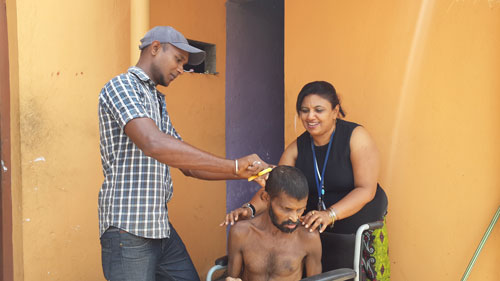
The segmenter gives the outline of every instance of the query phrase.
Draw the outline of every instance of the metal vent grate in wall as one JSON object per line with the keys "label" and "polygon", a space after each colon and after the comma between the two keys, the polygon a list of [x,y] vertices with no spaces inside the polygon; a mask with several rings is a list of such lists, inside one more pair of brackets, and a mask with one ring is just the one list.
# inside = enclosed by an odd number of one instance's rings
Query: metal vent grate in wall
{"label": "metal vent grate in wall", "polygon": [[204,62],[197,66],[186,64],[184,67],[185,72],[201,73],[206,74],[218,74],[216,71],[216,45],[199,41],[188,39],[189,44],[206,52],[206,57]]}

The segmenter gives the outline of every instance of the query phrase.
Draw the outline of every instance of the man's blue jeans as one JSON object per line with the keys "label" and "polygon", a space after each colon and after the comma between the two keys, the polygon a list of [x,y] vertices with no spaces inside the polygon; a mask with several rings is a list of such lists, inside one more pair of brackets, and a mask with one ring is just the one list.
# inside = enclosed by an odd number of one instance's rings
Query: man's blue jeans
{"label": "man's blue jeans", "polygon": [[149,239],[136,236],[114,227],[110,227],[101,237],[102,259],[103,272],[106,279],[112,281],[165,281],[176,280],[199,281],[199,277],[183,243],[172,225],[170,225],[170,238],[160,239]]}

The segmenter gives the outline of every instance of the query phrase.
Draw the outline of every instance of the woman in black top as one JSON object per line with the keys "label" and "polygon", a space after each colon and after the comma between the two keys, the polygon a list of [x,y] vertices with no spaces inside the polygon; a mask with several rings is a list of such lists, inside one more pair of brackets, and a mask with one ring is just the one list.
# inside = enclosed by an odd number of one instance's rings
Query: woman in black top
{"label": "woman in black top", "polygon": [[[297,138],[295,144],[297,151],[294,164],[290,162],[286,164],[293,164],[305,174],[309,185],[309,196],[306,211],[306,223],[315,227],[320,223],[324,226],[319,230],[338,233],[355,233],[358,227],[365,223],[379,220],[383,217],[387,203],[387,199],[383,190],[375,181],[375,188],[370,177],[355,180],[354,170],[361,167],[354,167],[351,159],[356,157],[351,151],[351,138],[354,132],[358,133],[358,138],[369,138],[366,132],[360,132],[363,128],[357,124],[339,119],[337,118],[333,138],[326,165],[324,184],[324,192],[317,188],[316,177],[321,184],[321,174],[329,144],[319,145],[313,144],[316,158],[314,160],[311,143],[315,138],[307,131]],[[363,164],[363,169],[375,169],[373,162],[363,160],[363,156],[357,156],[361,159],[353,160]],[[334,210],[336,217],[334,227],[330,228],[332,219],[326,209]],[[360,141],[370,142],[365,148],[359,148],[369,151],[372,144],[371,140],[364,139]],[[325,206],[318,208],[321,193]],[[283,155],[280,164],[286,165]],[[318,209],[325,210],[322,212],[309,212]],[[375,158],[376,154],[369,157]],[[356,171],[362,174],[364,172]],[[373,173],[377,171],[369,171]]]}
{"label": "woman in black top", "polygon": [[[384,219],[385,212],[387,208],[387,196],[377,182],[379,167],[379,158],[378,151],[373,140],[365,128],[357,124],[339,119],[345,116],[334,88],[329,82],[317,81],[306,84],[299,93],[296,105],[296,109],[300,119],[306,131],[288,146],[282,155],[279,164],[298,167],[307,177],[309,188],[309,195],[306,214],[303,218],[303,224],[312,230],[319,229],[321,233],[325,231],[335,233],[350,234],[355,233],[358,227],[365,223]],[[265,209],[265,205],[260,199],[261,189],[252,199],[250,203],[241,208],[235,210],[226,216],[225,224],[231,224],[239,218],[247,218],[252,215],[251,210],[258,214]],[[385,267],[382,271],[382,279],[386,280],[389,273],[387,253],[379,258],[379,262],[383,262]],[[373,279],[381,280],[378,274],[374,273]],[[384,237],[385,228],[381,236]],[[251,205],[252,209],[246,206]]]}

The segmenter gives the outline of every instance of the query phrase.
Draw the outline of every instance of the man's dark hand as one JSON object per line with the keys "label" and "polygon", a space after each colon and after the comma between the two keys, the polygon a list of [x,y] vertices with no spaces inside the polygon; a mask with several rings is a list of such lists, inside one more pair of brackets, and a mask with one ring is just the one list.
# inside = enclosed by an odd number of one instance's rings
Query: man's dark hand
{"label": "man's dark hand", "polygon": [[263,161],[259,156],[255,154],[253,154],[237,159],[238,163],[238,169],[236,172],[237,175],[244,178],[248,178],[252,176],[256,175],[261,171],[269,167],[270,165]]}

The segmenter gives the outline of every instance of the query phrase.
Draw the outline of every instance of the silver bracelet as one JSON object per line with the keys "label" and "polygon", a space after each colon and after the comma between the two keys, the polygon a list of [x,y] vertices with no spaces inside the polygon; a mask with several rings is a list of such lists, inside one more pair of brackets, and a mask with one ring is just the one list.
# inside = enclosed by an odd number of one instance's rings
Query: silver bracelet
{"label": "silver bracelet", "polygon": [[235,159],[235,174],[238,175],[238,169],[239,171],[238,164],[238,159]]}

